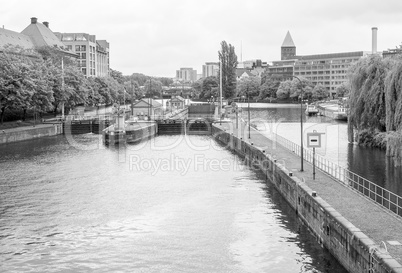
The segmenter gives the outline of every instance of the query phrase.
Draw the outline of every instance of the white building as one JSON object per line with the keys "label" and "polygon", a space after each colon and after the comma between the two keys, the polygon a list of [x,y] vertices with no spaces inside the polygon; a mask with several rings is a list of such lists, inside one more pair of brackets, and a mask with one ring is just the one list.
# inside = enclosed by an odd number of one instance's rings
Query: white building
{"label": "white building", "polygon": [[68,48],[79,56],[78,61],[79,66],[84,75],[88,77],[94,76],[98,77],[109,76],[109,43],[105,40],[96,40],[96,36],[85,33],[63,33],[55,32],[55,34]]}
{"label": "white building", "polygon": [[189,82],[195,82],[197,79],[197,71],[192,68],[180,68],[180,70],[177,70],[176,73],[176,79],[180,81]]}
{"label": "white building", "polygon": [[219,62],[206,62],[204,66],[203,64],[202,71],[202,77],[205,78],[211,76],[217,76],[219,71]]}

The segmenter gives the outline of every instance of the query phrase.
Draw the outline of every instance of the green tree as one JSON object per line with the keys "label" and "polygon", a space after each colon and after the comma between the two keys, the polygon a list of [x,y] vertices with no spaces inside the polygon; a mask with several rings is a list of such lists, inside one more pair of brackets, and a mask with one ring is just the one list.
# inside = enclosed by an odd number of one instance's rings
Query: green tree
{"label": "green tree", "polygon": [[338,98],[345,97],[347,97],[350,93],[350,86],[349,82],[345,82],[343,83],[339,86],[336,89],[336,94]]}
{"label": "green tree", "polygon": [[143,75],[145,74],[137,73],[133,73],[130,77],[132,80],[137,81],[140,86],[144,86],[147,81],[149,81],[149,76]]}
{"label": "green tree", "polygon": [[214,76],[211,76],[204,78],[202,82],[202,90],[200,96],[200,98],[206,99],[210,99],[211,97],[212,96],[216,98],[218,98],[219,94],[218,89],[218,78]]}
{"label": "green tree", "polygon": [[5,47],[0,56],[0,122],[3,123],[4,119],[4,115],[7,109],[20,109],[27,108],[31,102],[33,93],[30,87],[33,84],[29,82],[33,71],[32,59],[28,57],[27,52],[20,47]]}
{"label": "green tree", "polygon": [[279,86],[277,91],[276,96],[278,99],[285,100],[290,98],[290,96],[292,89],[292,81],[288,80],[287,81],[281,82]]}
{"label": "green tree", "polygon": [[350,68],[350,81],[351,85],[349,115],[348,122],[355,127],[359,129],[366,129],[377,130],[381,132],[385,131],[386,127],[385,123],[386,117],[385,88],[385,79],[390,68],[395,65],[395,61],[388,58],[384,59],[377,55],[371,55],[361,59]]}
{"label": "green tree", "polygon": [[294,78],[291,82],[291,88],[290,92],[289,97],[294,100],[297,101],[299,100],[301,95],[301,91],[303,91],[303,100],[312,100],[313,88],[313,86],[311,82],[305,78],[301,77],[299,82],[298,78]]}
{"label": "green tree", "polygon": [[247,77],[240,80],[239,81],[237,85],[237,96],[240,97],[245,96],[243,97],[249,98],[253,98],[259,96],[260,84],[260,78],[256,77]]}
{"label": "green tree", "polygon": [[194,96],[198,98],[199,98],[202,92],[203,82],[204,79],[200,79],[196,81],[191,85],[194,91]]}
{"label": "green tree", "polygon": [[94,79],[95,83],[95,87],[101,98],[100,103],[100,104],[104,104],[109,105],[117,101],[117,95],[115,91],[111,89],[110,81],[108,78],[98,77]]}
{"label": "green tree", "polygon": [[385,88],[386,118],[386,131],[402,131],[402,91],[402,59],[400,56],[389,61],[390,63],[390,69],[385,81]]}
{"label": "green tree", "polygon": [[86,84],[87,84],[86,88],[88,91],[88,95],[86,103],[89,105],[98,106],[103,104],[104,103],[103,98],[99,92],[99,86],[95,79],[97,78],[93,77],[89,77],[87,80]]}
{"label": "green tree", "polygon": [[[30,80],[25,84],[26,88],[32,92],[29,108],[32,108],[41,115],[44,112],[50,111],[52,108],[52,103],[54,100],[52,88],[49,84],[48,77],[48,70],[47,61],[37,60],[33,63],[33,68],[31,71]],[[27,108],[24,108],[24,120],[25,118]]]}
{"label": "green tree", "polygon": [[312,93],[312,99],[316,101],[318,100],[322,100],[326,98],[330,95],[328,90],[322,85],[320,84],[318,84],[313,88]]}
{"label": "green tree", "polygon": [[65,107],[68,109],[72,108],[77,105],[81,104],[85,104],[86,101],[89,94],[88,89],[86,89],[86,79],[85,77],[78,67],[74,66],[68,66],[64,68],[64,90],[61,91],[64,92],[65,103]]}
{"label": "green tree", "polygon": [[110,70],[110,77],[111,77],[116,80],[119,84],[123,85],[126,80],[122,73],[122,72],[111,69]]}
{"label": "green tree", "polygon": [[173,79],[164,77],[161,77],[156,79],[161,82],[162,86],[171,86],[169,85],[173,84]]}
{"label": "green tree", "polygon": [[263,77],[262,80],[265,79],[265,80],[261,86],[260,87],[260,93],[259,95],[260,99],[272,98],[276,98],[276,94],[278,90],[280,83],[281,83],[280,80],[274,77]]}
{"label": "green tree", "polygon": [[[235,47],[229,44],[225,41],[221,41],[221,49],[218,53],[220,62],[220,65],[222,65],[222,93],[225,98],[231,98],[235,95],[236,85],[236,68],[238,63],[237,60],[237,56],[235,53]],[[218,79],[220,78],[220,74],[218,74]]]}
{"label": "green tree", "polygon": [[149,79],[149,80],[145,82],[144,87],[145,96],[149,98],[160,97],[161,97],[162,91],[162,83],[158,80],[153,79]]}
{"label": "green tree", "polygon": [[131,94],[130,95],[130,100],[132,96],[132,99],[141,99],[143,96],[143,91],[142,93],[139,85],[138,82],[134,80],[130,80],[130,78],[125,78],[129,80],[125,82],[124,85],[126,89],[127,93]]}

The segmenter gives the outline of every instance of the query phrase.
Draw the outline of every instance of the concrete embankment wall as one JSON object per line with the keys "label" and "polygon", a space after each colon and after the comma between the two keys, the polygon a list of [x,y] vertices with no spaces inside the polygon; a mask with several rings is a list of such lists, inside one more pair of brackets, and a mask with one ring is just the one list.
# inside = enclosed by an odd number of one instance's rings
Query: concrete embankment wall
{"label": "concrete embankment wall", "polygon": [[392,272],[402,272],[402,269],[397,261],[386,252],[381,252],[377,244],[364,234],[361,230],[357,228],[320,197],[315,194],[305,183],[297,178],[278,161],[267,151],[262,150],[249,143],[237,138],[230,133],[224,131],[214,126],[212,128],[214,138],[225,145],[229,149],[235,151],[239,156],[243,157],[251,164],[258,167],[294,209],[296,213],[309,228],[315,236],[318,242],[327,248],[338,261],[350,272],[356,273],[371,272],[385,273]]}
{"label": "concrete embankment wall", "polygon": [[44,125],[39,125],[35,127],[25,127],[20,130],[8,130],[0,133],[0,144],[8,143],[27,140],[48,136],[52,136],[62,134],[62,124],[53,124],[55,125],[42,126]]}

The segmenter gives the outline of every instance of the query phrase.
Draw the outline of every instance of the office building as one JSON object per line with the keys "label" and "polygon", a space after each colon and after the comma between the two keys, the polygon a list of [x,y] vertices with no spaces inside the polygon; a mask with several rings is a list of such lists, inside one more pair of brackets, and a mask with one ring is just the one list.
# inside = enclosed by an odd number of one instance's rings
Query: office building
{"label": "office building", "polygon": [[96,40],[96,36],[85,33],[65,33],[55,32],[55,34],[69,49],[78,55],[78,65],[85,76],[90,77],[103,77],[109,75],[109,43],[105,40]]}
{"label": "office building", "polygon": [[[320,84],[324,86],[330,92],[333,97],[336,95],[336,90],[338,86],[347,81],[347,74],[350,66],[364,56],[371,53],[362,51],[337,53],[306,55],[300,56],[296,55],[296,47],[289,32],[288,32],[281,47],[281,61],[274,61],[268,68],[268,75],[284,80],[291,80],[295,76],[309,80],[315,85]],[[376,39],[373,39],[373,52],[376,51]],[[373,28],[373,34],[377,29]]]}
{"label": "office building", "polygon": [[202,77],[205,78],[211,76],[218,76],[219,68],[219,62],[206,62],[205,65],[202,66]]}
{"label": "office building", "polygon": [[180,70],[177,70],[176,73],[176,78],[178,81],[187,82],[195,82],[197,79],[197,71],[191,68],[180,68]]}

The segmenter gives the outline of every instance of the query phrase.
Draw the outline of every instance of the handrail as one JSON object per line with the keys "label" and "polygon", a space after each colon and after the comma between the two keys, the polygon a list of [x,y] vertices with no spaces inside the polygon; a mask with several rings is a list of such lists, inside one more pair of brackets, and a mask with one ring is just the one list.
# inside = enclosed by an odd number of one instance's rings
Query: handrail
{"label": "handrail", "polygon": [[[402,217],[402,197],[368,180],[363,177],[344,168],[330,161],[324,157],[317,154],[315,154],[315,161],[316,167],[334,178],[339,182],[351,188],[390,211]],[[274,137],[273,140],[285,148],[293,152],[297,155],[300,156],[301,149],[299,145],[275,133],[271,133]],[[312,163],[313,161],[313,152],[308,149],[303,149],[303,157],[307,162]]]}

